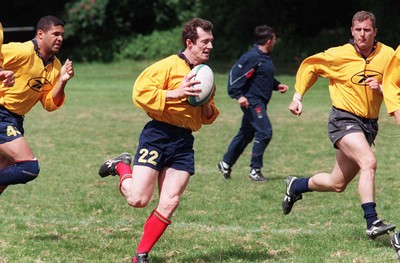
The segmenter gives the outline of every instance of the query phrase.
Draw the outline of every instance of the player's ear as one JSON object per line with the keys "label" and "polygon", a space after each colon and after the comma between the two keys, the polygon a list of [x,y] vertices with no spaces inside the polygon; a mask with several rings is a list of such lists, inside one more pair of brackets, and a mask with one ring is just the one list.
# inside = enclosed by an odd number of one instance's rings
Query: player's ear
{"label": "player's ear", "polygon": [[40,29],[38,29],[36,33],[36,37],[39,37],[37,38],[42,39],[44,34],[44,31]]}
{"label": "player's ear", "polygon": [[190,39],[186,39],[186,45],[189,50],[195,43],[193,43]]}

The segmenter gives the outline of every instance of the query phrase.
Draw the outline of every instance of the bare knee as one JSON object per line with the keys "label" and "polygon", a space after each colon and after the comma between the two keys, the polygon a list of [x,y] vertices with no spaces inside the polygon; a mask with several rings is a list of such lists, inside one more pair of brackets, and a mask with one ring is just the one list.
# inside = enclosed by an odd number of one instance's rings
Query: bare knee
{"label": "bare knee", "polygon": [[340,182],[342,183],[337,183],[333,185],[332,186],[332,190],[335,192],[340,193],[345,191],[347,187],[347,185],[348,184],[344,183]]}
{"label": "bare knee", "polygon": [[360,166],[360,167],[361,174],[367,174],[374,175],[376,173],[377,167],[377,163],[375,158],[369,158],[369,159],[363,162]]}
{"label": "bare knee", "polygon": [[129,196],[125,198],[127,199],[126,200],[129,205],[136,208],[143,208],[147,206],[151,199],[146,197],[138,198],[134,196]]}

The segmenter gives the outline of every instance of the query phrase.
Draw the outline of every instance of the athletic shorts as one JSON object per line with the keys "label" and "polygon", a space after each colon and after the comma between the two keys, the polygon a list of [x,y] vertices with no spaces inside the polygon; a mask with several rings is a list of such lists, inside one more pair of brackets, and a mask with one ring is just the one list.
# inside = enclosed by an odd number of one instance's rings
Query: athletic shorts
{"label": "athletic shorts", "polygon": [[139,143],[134,160],[134,165],[148,166],[160,172],[163,168],[168,167],[183,171],[187,171],[190,175],[193,175],[195,171],[194,166],[194,149],[193,151],[194,138],[191,130],[190,130],[154,120],[152,120],[146,124],[142,131],[139,139]]}
{"label": "athletic shorts", "polygon": [[4,107],[0,105],[0,144],[1,144],[12,141],[23,136],[24,132],[23,125],[24,116],[18,115],[9,111]]}
{"label": "athletic shorts", "polygon": [[356,132],[363,132],[370,146],[373,144],[378,132],[378,119],[371,119],[360,117],[349,112],[333,107],[329,117],[328,130],[329,137],[335,148],[337,149],[336,142],[343,137],[348,134]]}

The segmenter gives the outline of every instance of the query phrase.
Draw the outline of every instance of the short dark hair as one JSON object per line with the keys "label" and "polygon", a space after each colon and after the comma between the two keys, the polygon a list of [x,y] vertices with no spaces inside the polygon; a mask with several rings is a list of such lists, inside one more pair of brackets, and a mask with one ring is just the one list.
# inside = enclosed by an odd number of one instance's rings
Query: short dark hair
{"label": "short dark hair", "polygon": [[272,28],[266,25],[260,25],[254,28],[254,39],[257,45],[263,45],[268,39],[272,39],[274,34],[274,32]]}
{"label": "short dark hair", "polygon": [[197,28],[199,27],[203,29],[203,30],[207,32],[211,32],[213,28],[213,24],[209,21],[201,18],[193,18],[184,25],[182,33],[182,40],[184,48],[186,48],[186,40],[188,39],[192,41],[195,44],[198,38]]}
{"label": "short dark hair", "polygon": [[355,21],[357,21],[362,22],[366,20],[370,20],[372,24],[373,28],[376,28],[376,19],[374,15],[370,12],[366,11],[358,11],[353,17],[352,22],[352,26],[353,26]]}
{"label": "short dark hair", "polygon": [[60,26],[64,27],[64,23],[58,18],[54,16],[50,15],[49,15],[41,18],[38,22],[36,28],[36,32],[39,30],[46,32],[53,26]]}

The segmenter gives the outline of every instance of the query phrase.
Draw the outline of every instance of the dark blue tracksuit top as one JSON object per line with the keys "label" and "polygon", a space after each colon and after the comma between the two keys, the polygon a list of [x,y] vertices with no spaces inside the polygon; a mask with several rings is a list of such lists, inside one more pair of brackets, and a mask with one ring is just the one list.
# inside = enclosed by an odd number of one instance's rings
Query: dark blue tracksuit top
{"label": "dark blue tracksuit top", "polygon": [[229,74],[228,85],[228,92],[229,96],[235,99],[239,99],[242,95],[251,101],[254,100],[260,100],[267,105],[272,95],[272,90],[278,90],[279,81],[274,78],[274,68],[271,56],[258,49],[258,47],[255,43],[252,48],[241,56],[232,68]]}

